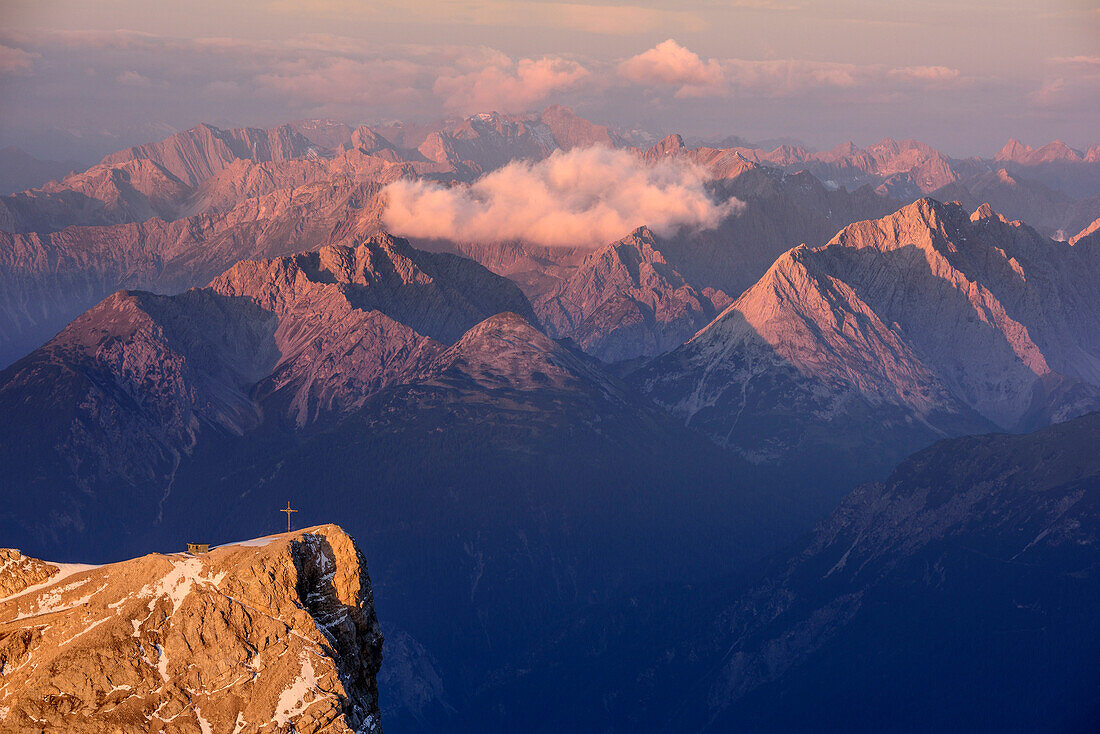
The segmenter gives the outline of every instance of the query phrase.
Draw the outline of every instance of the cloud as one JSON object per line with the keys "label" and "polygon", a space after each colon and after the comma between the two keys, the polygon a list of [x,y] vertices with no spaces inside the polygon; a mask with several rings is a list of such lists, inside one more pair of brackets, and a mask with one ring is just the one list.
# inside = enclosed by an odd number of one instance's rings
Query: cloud
{"label": "cloud", "polygon": [[938,85],[942,87],[962,80],[959,70],[943,66],[912,66],[892,68],[881,65],[865,65],[792,59],[760,60],[733,59],[704,59],[671,38],[654,47],[622,62],[617,67],[619,76],[641,87],[675,89],[675,98],[748,96],[774,98],[804,95],[827,90],[867,90],[869,99],[884,99],[902,87]]}
{"label": "cloud", "polygon": [[723,68],[719,63],[712,60],[706,61],[671,38],[654,47],[622,62],[618,67],[618,73],[623,77],[637,84],[655,84],[677,87],[676,97],[704,96],[723,93],[725,89]]}
{"label": "cloud", "polygon": [[116,80],[119,84],[137,87],[145,87],[151,84],[150,80],[146,77],[138,72],[133,70],[126,70],[116,76]]}
{"label": "cloud", "polygon": [[793,95],[825,89],[845,89],[857,87],[864,83],[872,72],[869,67],[862,67],[853,64],[796,60],[772,60],[760,61],[731,59],[724,62],[731,85],[736,92],[755,94],[767,97],[776,97]]}
{"label": "cloud", "polygon": [[626,151],[596,147],[556,152],[542,162],[513,162],[466,186],[447,187],[427,181],[402,180],[388,185],[383,221],[392,232],[406,236],[467,241],[523,241],[550,246],[575,246],[592,247],[615,241],[643,224],[660,234],[669,234],[682,227],[700,229],[714,228],[725,217],[739,211],[743,204],[735,199],[716,203],[705,190],[705,176],[700,169],[672,159],[649,165]]}
{"label": "cloud", "polygon": [[553,94],[576,87],[591,74],[582,64],[564,58],[547,56],[536,60],[526,58],[515,61],[500,52],[493,52],[477,68],[463,73],[444,70],[433,84],[433,91],[442,98],[445,109],[465,114],[491,110],[505,112],[523,112],[543,102]]}

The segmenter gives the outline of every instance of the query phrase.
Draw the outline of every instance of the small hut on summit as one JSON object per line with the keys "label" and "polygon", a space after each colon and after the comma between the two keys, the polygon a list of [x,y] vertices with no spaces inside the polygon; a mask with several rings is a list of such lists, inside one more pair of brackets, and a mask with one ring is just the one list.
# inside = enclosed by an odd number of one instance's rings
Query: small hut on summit
{"label": "small hut on summit", "polygon": [[187,552],[192,554],[209,553],[209,544],[205,543],[187,543]]}

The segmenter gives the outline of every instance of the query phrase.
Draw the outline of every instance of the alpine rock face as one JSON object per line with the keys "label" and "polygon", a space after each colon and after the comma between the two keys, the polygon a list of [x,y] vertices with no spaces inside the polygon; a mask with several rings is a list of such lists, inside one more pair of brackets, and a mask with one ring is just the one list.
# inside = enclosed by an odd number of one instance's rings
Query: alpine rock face
{"label": "alpine rock face", "polygon": [[850,224],[824,246],[799,246],[778,259],[766,275],[685,346],[649,364],[635,376],[639,386],[687,421],[759,461],[773,461],[812,445],[844,452],[845,446],[891,444],[916,448],[935,437],[995,428],[1025,430],[1096,409],[1100,383],[1096,299],[1090,295],[1099,273],[1096,248],[1050,241],[1022,224],[1007,222],[986,206],[969,215],[960,207],[923,199],[884,219]]}
{"label": "alpine rock face", "polygon": [[5,681],[0,691],[0,718],[8,731],[43,730],[81,732],[132,731],[340,732],[361,734],[382,732],[376,678],[382,659],[382,633],[375,614],[372,589],[364,559],[349,535],[333,524],[216,547],[207,553],[159,553],[101,566],[41,562],[10,549],[1,550],[0,656]]}

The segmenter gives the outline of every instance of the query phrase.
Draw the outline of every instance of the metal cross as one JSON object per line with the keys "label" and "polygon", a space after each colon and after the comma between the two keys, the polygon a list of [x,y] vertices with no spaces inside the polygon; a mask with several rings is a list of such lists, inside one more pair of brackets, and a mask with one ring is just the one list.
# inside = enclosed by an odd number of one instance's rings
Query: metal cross
{"label": "metal cross", "polygon": [[286,508],[279,511],[287,513],[287,532],[291,532],[291,513],[298,512],[296,509],[292,509],[289,500]]}

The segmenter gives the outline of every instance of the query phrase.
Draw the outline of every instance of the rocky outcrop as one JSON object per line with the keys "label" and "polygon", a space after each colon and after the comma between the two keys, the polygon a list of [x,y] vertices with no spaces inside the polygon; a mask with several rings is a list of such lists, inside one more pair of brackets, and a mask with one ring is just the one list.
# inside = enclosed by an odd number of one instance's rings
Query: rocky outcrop
{"label": "rocky outcrop", "polygon": [[641,387],[696,426],[759,460],[775,460],[808,443],[880,446],[889,455],[892,433],[903,448],[915,449],[937,436],[976,431],[987,425],[1022,431],[1093,410],[1100,400],[1100,335],[1096,329],[1099,305],[1090,285],[1100,274],[1095,249],[1050,241],[1019,223],[1008,223],[986,206],[969,216],[961,207],[924,199],[882,220],[853,223],[822,247],[796,247],[778,260],[764,277],[687,345],[652,363],[637,376]]}
{"label": "rocky outcrop", "polygon": [[[155,554],[103,566],[49,565],[23,558],[20,569],[34,564],[51,571],[45,579],[39,574],[25,580],[25,587],[0,598],[0,714],[6,730],[88,732],[154,730],[170,732],[381,732],[376,678],[381,662],[382,634],[374,611],[372,591],[364,560],[349,535],[333,524],[218,547],[205,554]],[[6,551],[0,579],[16,577],[19,571],[10,567],[15,551]]]}
{"label": "rocky outcrop", "polygon": [[59,567],[33,558],[26,557],[16,549],[0,548],[0,599],[6,598],[22,592],[34,586],[41,584],[59,573]]}
{"label": "rocky outcrop", "polygon": [[1075,235],[1069,239],[1069,244],[1074,245],[1089,240],[1100,239],[1097,235],[1100,231],[1100,217],[1085,227]]}

